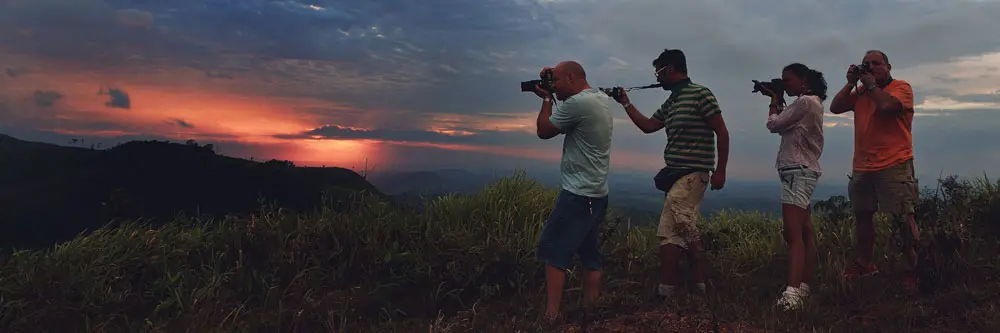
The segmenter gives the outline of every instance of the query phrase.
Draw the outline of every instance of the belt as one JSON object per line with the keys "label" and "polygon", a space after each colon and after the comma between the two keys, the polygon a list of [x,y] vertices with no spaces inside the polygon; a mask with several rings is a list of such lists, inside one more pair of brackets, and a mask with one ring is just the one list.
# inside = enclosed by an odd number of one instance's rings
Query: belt
{"label": "belt", "polygon": [[791,166],[779,168],[778,171],[780,172],[794,170],[807,169],[807,167],[803,165],[794,165],[796,166]]}

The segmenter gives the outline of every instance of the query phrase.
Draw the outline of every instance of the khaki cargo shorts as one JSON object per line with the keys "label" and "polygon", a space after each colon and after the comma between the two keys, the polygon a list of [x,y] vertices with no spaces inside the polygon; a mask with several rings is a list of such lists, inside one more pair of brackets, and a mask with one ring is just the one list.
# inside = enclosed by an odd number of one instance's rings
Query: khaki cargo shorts
{"label": "khaki cargo shorts", "polygon": [[906,246],[913,245],[919,238],[918,228],[913,218],[915,203],[918,197],[918,185],[914,174],[913,159],[879,171],[863,172],[856,171],[852,173],[849,183],[849,196],[854,212],[874,212],[879,211],[890,215],[901,242]]}
{"label": "khaki cargo shorts", "polygon": [[705,194],[709,180],[709,173],[703,171],[691,173],[680,178],[667,192],[660,218],[657,233],[661,246],[671,244],[687,249],[689,245],[700,240],[700,233],[696,224],[699,208]]}

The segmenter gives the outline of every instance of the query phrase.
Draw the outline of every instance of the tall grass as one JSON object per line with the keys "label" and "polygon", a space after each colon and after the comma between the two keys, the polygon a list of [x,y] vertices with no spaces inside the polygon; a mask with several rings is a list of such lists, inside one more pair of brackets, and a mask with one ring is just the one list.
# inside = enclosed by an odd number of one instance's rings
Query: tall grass
{"label": "tall grass", "polygon": [[[249,219],[206,221],[179,217],[176,222],[152,230],[139,221],[96,231],[46,251],[16,251],[0,269],[0,326],[12,332],[57,331],[119,332],[168,331],[427,331],[427,325],[474,331],[510,331],[531,323],[542,306],[543,271],[534,258],[535,243],[558,192],[518,173],[489,185],[474,195],[441,197],[428,202],[421,211],[401,209],[362,195],[351,202],[326,205],[351,207],[340,213],[327,208],[295,214],[267,205]],[[725,211],[702,223],[712,268],[713,312],[723,321],[747,321],[761,328],[797,331],[806,329],[907,331],[922,327],[932,330],[999,331],[1000,321],[995,314],[1000,286],[987,280],[999,276],[1000,183],[960,181],[951,177],[921,199],[918,216],[922,228],[923,296],[898,301],[892,294],[892,266],[880,265],[888,276],[857,286],[843,284],[839,275],[852,256],[853,226],[848,219],[815,218],[820,254],[814,297],[805,312],[783,315],[771,307],[784,282],[787,258],[780,222],[754,212]],[[601,318],[652,308],[658,272],[655,226],[632,227],[612,212],[607,219],[602,246],[607,257]],[[895,253],[888,222],[879,217],[877,258],[892,258]],[[570,312],[579,298],[579,277],[571,274],[566,301]]]}

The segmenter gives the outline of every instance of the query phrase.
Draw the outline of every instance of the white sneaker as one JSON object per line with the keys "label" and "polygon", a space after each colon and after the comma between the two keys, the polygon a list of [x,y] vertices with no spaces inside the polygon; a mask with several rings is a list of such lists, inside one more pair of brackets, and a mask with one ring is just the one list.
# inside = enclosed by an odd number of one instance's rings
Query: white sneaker
{"label": "white sneaker", "polygon": [[798,293],[801,298],[804,299],[809,297],[810,293],[810,289],[809,285],[805,283],[801,283],[798,289]]}
{"label": "white sneaker", "polygon": [[781,307],[787,311],[792,310],[796,310],[801,308],[803,304],[803,300],[801,295],[799,289],[792,287],[787,287],[782,293],[777,302],[777,305]]}

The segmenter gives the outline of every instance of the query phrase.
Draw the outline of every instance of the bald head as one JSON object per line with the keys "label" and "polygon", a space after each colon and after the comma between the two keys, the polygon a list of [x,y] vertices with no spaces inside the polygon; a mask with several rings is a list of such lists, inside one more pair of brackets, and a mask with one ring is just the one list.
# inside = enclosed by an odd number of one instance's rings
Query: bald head
{"label": "bald head", "polygon": [[582,65],[575,61],[566,61],[558,63],[555,69],[565,75],[568,74],[572,74],[573,76],[582,80],[586,80],[586,73]]}
{"label": "bald head", "polygon": [[560,100],[564,100],[586,89],[591,88],[586,79],[586,73],[582,65],[575,61],[564,61],[557,64],[553,69],[553,76],[554,80],[553,85],[556,97]]}

